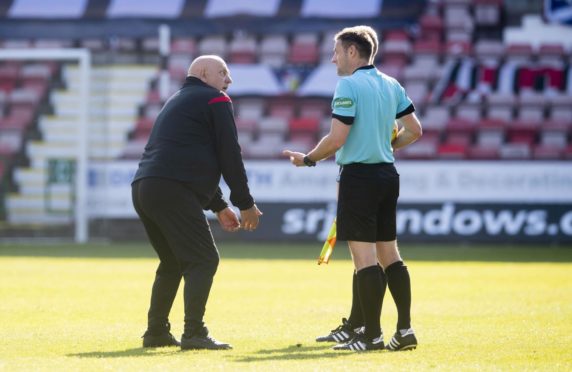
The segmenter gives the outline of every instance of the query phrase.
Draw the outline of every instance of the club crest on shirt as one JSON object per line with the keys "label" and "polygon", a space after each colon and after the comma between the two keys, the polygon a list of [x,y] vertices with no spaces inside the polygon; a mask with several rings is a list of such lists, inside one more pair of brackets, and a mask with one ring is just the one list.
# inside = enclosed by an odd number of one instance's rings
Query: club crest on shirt
{"label": "club crest on shirt", "polygon": [[354,104],[353,100],[350,98],[343,97],[339,97],[339,98],[334,99],[333,104],[334,108],[348,108],[353,106]]}

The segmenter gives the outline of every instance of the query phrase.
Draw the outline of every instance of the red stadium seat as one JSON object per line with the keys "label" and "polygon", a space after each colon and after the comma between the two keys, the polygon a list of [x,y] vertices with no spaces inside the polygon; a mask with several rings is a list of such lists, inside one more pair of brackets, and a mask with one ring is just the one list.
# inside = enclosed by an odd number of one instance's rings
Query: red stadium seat
{"label": "red stadium seat", "polygon": [[299,132],[305,132],[314,134],[318,133],[320,122],[317,118],[292,118],[289,122],[290,133]]}
{"label": "red stadium seat", "polygon": [[467,156],[467,147],[459,144],[445,143],[438,146],[437,154],[440,159],[465,159]]}
{"label": "red stadium seat", "polygon": [[289,119],[293,117],[295,112],[295,103],[294,99],[285,97],[276,97],[271,100],[269,106],[269,116],[274,116]]}

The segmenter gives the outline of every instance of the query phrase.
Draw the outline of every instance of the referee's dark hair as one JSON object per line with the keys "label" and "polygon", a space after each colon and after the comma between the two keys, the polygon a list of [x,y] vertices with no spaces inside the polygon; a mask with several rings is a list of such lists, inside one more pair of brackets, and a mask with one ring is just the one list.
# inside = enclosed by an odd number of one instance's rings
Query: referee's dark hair
{"label": "referee's dark hair", "polygon": [[374,42],[370,33],[361,26],[356,26],[354,27],[349,27],[343,29],[335,35],[334,40],[340,40],[345,50],[346,50],[352,45],[354,45],[360,57],[369,61],[373,52],[374,46]]}

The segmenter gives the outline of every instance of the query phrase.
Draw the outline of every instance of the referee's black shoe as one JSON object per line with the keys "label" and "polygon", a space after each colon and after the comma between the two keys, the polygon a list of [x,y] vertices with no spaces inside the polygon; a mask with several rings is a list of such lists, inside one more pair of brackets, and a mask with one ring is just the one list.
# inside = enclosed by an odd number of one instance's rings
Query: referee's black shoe
{"label": "referee's black shoe", "polygon": [[342,324],[336,328],[330,331],[328,335],[316,337],[316,342],[330,342],[343,343],[348,341],[352,339],[356,334],[356,332],[361,328],[355,328],[350,324],[346,318],[342,318]]}
{"label": "referee's black shoe", "polygon": [[151,330],[147,330],[142,337],[143,339],[143,348],[152,347],[178,346],[180,346],[180,342],[170,333],[170,325],[171,324],[167,323],[164,330],[159,331]]}
{"label": "referee's black shoe", "polygon": [[398,330],[387,345],[386,348],[391,351],[412,350],[416,348],[418,343],[413,328]]}
{"label": "referee's black shoe", "polygon": [[181,340],[181,350],[199,350],[203,349],[212,350],[228,350],[233,348],[230,344],[218,341],[208,335],[208,330],[206,327],[202,327],[202,328],[195,332],[188,334],[186,332],[182,335]]}

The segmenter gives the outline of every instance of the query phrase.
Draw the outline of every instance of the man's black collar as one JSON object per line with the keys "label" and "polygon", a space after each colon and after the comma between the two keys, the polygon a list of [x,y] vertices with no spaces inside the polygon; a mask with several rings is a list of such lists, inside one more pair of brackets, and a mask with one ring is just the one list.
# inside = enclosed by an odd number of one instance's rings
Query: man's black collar
{"label": "man's black collar", "polygon": [[376,67],[373,65],[365,65],[367,66],[363,66],[358,68],[354,71],[354,73],[359,70],[366,70],[371,69]]}
{"label": "man's black collar", "polygon": [[200,85],[207,86],[207,84],[205,83],[200,79],[196,77],[192,76],[187,76],[185,80],[184,86],[185,85],[191,84],[196,85]]}

